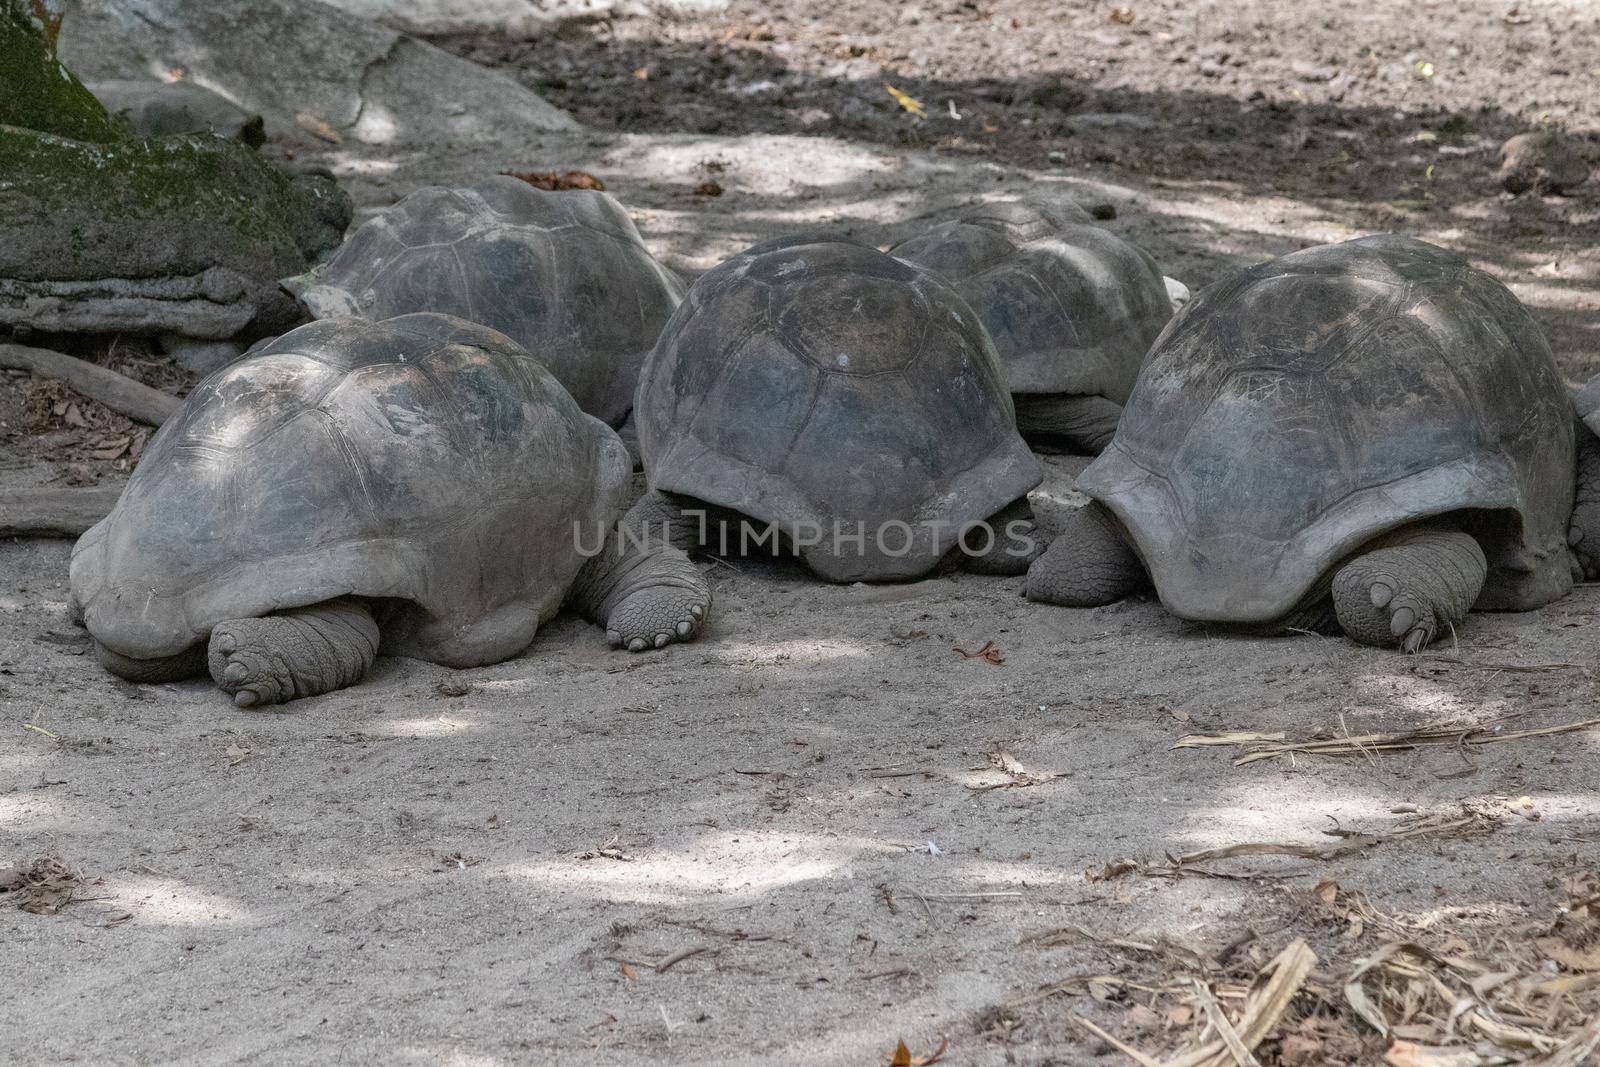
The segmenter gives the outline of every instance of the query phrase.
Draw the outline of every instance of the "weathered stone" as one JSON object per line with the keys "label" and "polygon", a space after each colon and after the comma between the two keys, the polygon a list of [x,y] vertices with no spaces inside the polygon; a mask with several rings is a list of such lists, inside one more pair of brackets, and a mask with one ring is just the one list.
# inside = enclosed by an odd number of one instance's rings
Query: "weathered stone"
{"label": "weathered stone", "polygon": [[1499,153],[1500,167],[1496,177],[1507,191],[1517,195],[1531,190],[1540,195],[1563,194],[1587,181],[1592,169],[1571,142],[1545,130],[1515,135],[1502,145]]}
{"label": "weathered stone", "polygon": [[189,81],[168,82],[115,79],[88,84],[88,88],[110,112],[124,120],[138,133],[149,136],[198,133],[208,133],[239,140],[252,147],[259,147],[265,140],[263,117],[239,106],[220,94]]}
{"label": "weathered stone", "polygon": [[301,270],[340,241],[350,218],[349,202],[327,177],[291,176],[263,160],[242,143],[208,134],[134,139],[123,122],[114,118],[53,55],[47,21],[31,17],[33,0],[0,0],[0,158],[0,325],[56,332],[170,332],[209,340],[284,329],[298,318],[297,308],[275,279]]}
{"label": "weathered stone", "polygon": [[292,323],[297,311],[274,279],[297,271],[339,241],[349,218],[349,203],[328,178],[286,175],[240,143],[208,135],[95,144],[0,125],[0,324],[54,331],[178,332],[192,337],[221,339],[242,331],[276,330]]}
{"label": "weathered stone", "polygon": [[88,141],[111,141],[125,136],[127,131],[55,56],[54,39],[55,26],[47,11],[23,0],[0,0],[0,124],[35,129]]}
{"label": "weathered stone", "polygon": [[359,16],[412,33],[427,35],[466,32],[490,32],[529,37],[554,23],[570,20],[613,18],[631,16],[680,17],[721,12],[728,7],[727,0],[328,0],[332,5]]}
{"label": "weathered stone", "polygon": [[60,42],[63,60],[90,80],[148,77],[152,71],[174,71],[222,92],[242,106],[265,115],[269,131],[312,131],[317,137],[379,144],[508,139],[553,130],[576,130],[579,124],[507,75],[455,57],[432,46],[313,0],[83,0],[63,21]]}

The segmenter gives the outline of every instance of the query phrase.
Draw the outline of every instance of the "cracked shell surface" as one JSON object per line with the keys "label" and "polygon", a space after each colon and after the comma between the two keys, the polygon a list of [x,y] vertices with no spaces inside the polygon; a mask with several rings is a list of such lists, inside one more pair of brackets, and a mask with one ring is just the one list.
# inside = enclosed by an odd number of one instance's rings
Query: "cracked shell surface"
{"label": "cracked shell surface", "polygon": [[1092,222],[1091,216],[1065,196],[1038,195],[969,207],[890,249],[890,254],[919,264],[943,276],[976,311],[993,340],[1012,393],[1094,395],[1125,403],[1147,352],[1171,316],[1171,304],[1160,269],[1147,253]]}

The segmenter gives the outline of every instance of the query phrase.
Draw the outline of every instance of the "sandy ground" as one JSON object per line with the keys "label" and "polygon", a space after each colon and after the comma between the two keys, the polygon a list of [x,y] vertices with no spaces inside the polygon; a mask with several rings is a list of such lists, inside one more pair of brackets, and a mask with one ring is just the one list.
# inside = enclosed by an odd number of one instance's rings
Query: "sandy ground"
{"label": "sandy ground", "polygon": [[[707,562],[718,604],[701,642],[639,657],[609,650],[599,630],[563,615],[516,661],[463,673],[387,658],[364,685],[265,714],[237,711],[209,685],[129,686],[100,671],[65,616],[67,541],[0,541],[0,862],[57,855],[89,878],[57,915],[0,907],[9,970],[0,1009],[0,1061],[47,1062],[876,1064],[900,1041],[957,1065],[1129,1062],[1072,1021],[1078,1014],[1151,1050],[1172,1049],[1193,1029],[1149,993],[1052,985],[1078,975],[1145,976],[1195,952],[1216,975],[1252,974],[1295,937],[1305,937],[1333,978],[1354,958],[1401,937],[1502,959],[1555,920],[1568,879],[1594,869],[1600,833],[1600,733],[1593,731],[1337,759],[1302,755],[1233,766],[1231,747],[1173,748],[1182,735],[1241,731],[1344,735],[1449,726],[1521,731],[1594,717],[1598,591],[1586,586],[1538,613],[1473,616],[1457,640],[1414,659],[1333,638],[1241,636],[1182,624],[1145,598],[1088,612],[1033,605],[1018,580],[955,575],[894,587],[826,587],[786,561]],[[1503,198],[1487,179],[1492,143],[1438,202],[1408,205],[1277,184],[1246,166],[1229,178],[1170,165],[961,150],[930,135],[911,149],[866,127],[844,140],[773,126],[709,132],[660,120],[654,131],[620,128],[420,160],[404,150],[277,148],[333,164],[369,212],[425,182],[488,170],[581,167],[604,178],[663,257],[692,273],[753,238],[824,223],[887,242],[921,211],[1051,181],[1120,208],[1112,227],[1150,248],[1167,271],[1198,286],[1238,263],[1393,225],[1465,251],[1533,306],[1570,378],[1600,370],[1594,188],[1567,199]],[[1244,842],[1339,843],[1329,831],[1383,831],[1467,810],[1480,833],[1425,834],[1321,860],[1251,855],[1190,865],[1210,874],[1163,877],[1164,856]],[[0,487],[124,473],[17,428],[22,385],[0,379]],[[1364,133],[1377,154],[1439,151],[1407,137],[1439,125],[1438,101],[1408,81],[1379,77],[1351,84],[1351,105],[1388,116],[1388,134]],[[1259,1050],[1263,1064],[1376,1062],[1384,1042],[1333,1005],[1311,1012],[1342,1036],[1303,1054],[1276,1037]],[[1475,85],[1508,124],[1531,123],[1571,84],[1541,68]],[[1201,73],[1191,62],[1187,92],[1239,117],[1254,85]],[[1078,459],[1052,456],[1036,504],[1047,520],[1070,504]],[[574,50],[602,31],[669,45],[689,28],[629,21],[561,37]],[[1143,75],[1086,63],[1085,92],[1132,93]],[[1065,41],[1134,34],[1101,14],[1066,20]],[[1511,25],[1499,5],[1472,5],[1449,33]],[[1317,136],[1334,136],[1338,106],[1290,111]],[[753,17],[738,6],[691,31],[711,39]],[[1278,99],[1311,84],[1260,63]],[[1540,20],[1579,19],[1570,7],[1522,4]],[[1128,857],[1153,865],[1102,879],[1107,865]],[[716,199],[689,194],[709,174],[725,188]],[[1409,18],[1398,5],[1369,5],[1384,20]],[[1418,21],[1421,48],[1447,30]],[[1000,664],[962,653],[997,644]],[[1163,948],[1142,955],[1106,938]],[[1600,64],[1579,54],[1571,78]]]}

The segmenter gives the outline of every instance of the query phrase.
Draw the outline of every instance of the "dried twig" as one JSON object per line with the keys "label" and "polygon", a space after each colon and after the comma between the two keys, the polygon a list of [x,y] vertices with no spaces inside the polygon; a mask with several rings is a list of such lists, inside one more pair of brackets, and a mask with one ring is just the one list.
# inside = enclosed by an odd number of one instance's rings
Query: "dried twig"
{"label": "dried twig", "polygon": [[113,410],[152,426],[159,426],[176,412],[183,402],[178,398],[102,366],[57,351],[0,342],[0,367],[28,370],[36,376],[60,380],[74,392],[98,401]]}
{"label": "dried twig", "polygon": [[1404,733],[1390,734],[1376,733],[1287,741],[1283,732],[1256,732],[1240,731],[1211,735],[1187,735],[1174,742],[1173,748],[1216,746],[1242,746],[1246,751],[1234,758],[1233,765],[1239,766],[1284,755],[1303,754],[1370,757],[1376,752],[1405,751],[1428,746],[1479,746],[1600,728],[1600,717],[1550,727],[1507,732],[1492,732],[1482,727],[1430,727]]}
{"label": "dried twig", "polygon": [[951,649],[967,659],[981,659],[993,665],[1003,665],[1005,661],[1000,647],[995,645],[992,640],[986,640],[982,646],[973,652],[955,645]]}
{"label": "dried twig", "polygon": [[1114,861],[1097,872],[1089,872],[1090,881],[1105,880],[1136,872],[1148,875],[1172,877],[1187,873],[1228,877],[1219,872],[1192,869],[1199,864],[1246,855],[1280,855],[1307,859],[1326,860],[1401,840],[1425,836],[1454,835],[1458,836],[1488,833],[1500,827],[1500,820],[1482,812],[1465,810],[1459,815],[1432,814],[1403,820],[1395,828],[1372,833],[1330,832],[1343,839],[1336,844],[1312,845],[1283,842],[1248,842],[1190,852],[1174,857],[1169,855],[1165,867],[1130,858]]}
{"label": "dried twig", "polygon": [[1163,1067],[1162,1063],[1127,1044],[1081,1015],[1073,1014],[1069,1016],[1071,1021],[1112,1046],[1144,1067]]}

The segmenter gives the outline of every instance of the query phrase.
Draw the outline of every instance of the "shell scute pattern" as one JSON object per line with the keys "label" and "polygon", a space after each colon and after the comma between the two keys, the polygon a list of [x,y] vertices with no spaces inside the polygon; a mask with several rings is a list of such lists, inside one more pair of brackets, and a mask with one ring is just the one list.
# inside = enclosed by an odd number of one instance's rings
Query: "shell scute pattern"
{"label": "shell scute pattern", "polygon": [[515,178],[499,176],[467,188],[422,188],[364,224],[329,262],[310,275],[286,282],[315,316],[357,315],[374,321],[423,310],[449,314],[502,331],[545,363],[585,410],[613,424],[621,422],[631,402],[640,363],[682,297],[684,284],[650,254],[625,211],[606,194],[592,191],[542,192]]}
{"label": "shell scute pattern", "polygon": [[1079,480],[1084,491],[1112,507],[1133,535],[1170,609],[1186,617],[1245,622],[1265,621],[1285,612],[1337,559],[1386,530],[1431,516],[1457,513],[1479,533],[1492,567],[1482,607],[1542,602],[1566,590],[1565,529],[1574,484],[1572,420],[1552,357],[1529,313],[1499,284],[1450,253],[1404,238],[1381,236],[1303,251],[1251,269],[1198,298],[1178,316],[1149,357],[1110,449]]}
{"label": "shell scute pattern", "polygon": [[[992,345],[957,294],[932,274],[856,243],[813,237],[783,240],[758,246],[703,275],[667,327],[642,372],[638,404],[641,443],[652,487],[709,502],[769,523],[814,525],[823,531],[959,515],[962,521],[982,519],[1025,494],[1041,474],[1020,439]],[[825,577],[857,573],[819,548],[806,556]],[[899,567],[911,575],[933,565],[926,555],[949,544],[930,541]],[[865,562],[860,576],[884,577]]]}
{"label": "shell scute pattern", "polygon": [[[114,512],[81,540],[72,560],[73,587],[96,639],[120,654],[144,658],[172,655],[204,637],[215,623],[348,596],[396,599],[385,629],[386,650],[428,658],[471,659],[477,622],[506,611],[528,630],[555,611],[582,562],[572,535],[573,522],[610,526],[627,477],[620,441],[601,423],[583,414],[549,373],[527,353],[496,331],[444,316],[421,314],[375,324],[353,319],[326,320],[303,327],[205,380],[155,442]],[[503,649],[508,636],[492,627],[494,648]]]}

